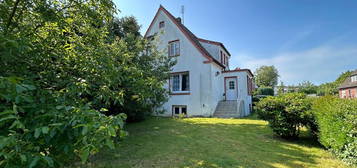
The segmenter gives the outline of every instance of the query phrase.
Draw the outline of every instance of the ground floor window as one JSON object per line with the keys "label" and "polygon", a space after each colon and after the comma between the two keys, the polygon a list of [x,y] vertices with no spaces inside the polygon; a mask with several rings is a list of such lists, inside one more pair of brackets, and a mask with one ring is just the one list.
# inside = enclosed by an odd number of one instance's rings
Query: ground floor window
{"label": "ground floor window", "polygon": [[173,105],[172,108],[172,112],[173,116],[184,115],[186,116],[187,114],[187,106],[185,105]]}
{"label": "ground floor window", "polygon": [[171,74],[170,81],[170,89],[171,93],[180,93],[184,92],[188,93],[190,90],[189,73],[190,72],[178,72],[180,73],[175,73]]}

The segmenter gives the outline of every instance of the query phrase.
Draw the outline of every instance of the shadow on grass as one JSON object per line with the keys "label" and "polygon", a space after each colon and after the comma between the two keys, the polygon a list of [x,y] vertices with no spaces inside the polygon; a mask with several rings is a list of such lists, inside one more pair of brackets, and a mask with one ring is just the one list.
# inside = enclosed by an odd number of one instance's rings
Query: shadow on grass
{"label": "shadow on grass", "polygon": [[117,149],[104,151],[91,158],[91,163],[92,167],[185,167],[189,168],[204,167],[247,167],[251,168],[255,167],[259,168],[288,167],[292,168],[307,167],[314,167],[316,160],[319,156],[310,151],[311,148],[321,148],[311,139],[305,137],[297,141],[288,141],[275,137],[264,121],[247,119],[206,119],[202,118],[182,119],[154,118],[140,123],[129,124],[127,127],[130,135],[117,145]]}

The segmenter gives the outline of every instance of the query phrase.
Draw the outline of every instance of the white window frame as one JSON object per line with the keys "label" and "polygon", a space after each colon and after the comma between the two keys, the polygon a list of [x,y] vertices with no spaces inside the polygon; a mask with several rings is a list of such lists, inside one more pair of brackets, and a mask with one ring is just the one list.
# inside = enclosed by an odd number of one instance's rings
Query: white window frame
{"label": "white window frame", "polygon": [[168,56],[175,57],[175,56],[179,56],[180,54],[180,41],[178,40],[173,40],[175,41],[170,41],[168,44]]}
{"label": "white window frame", "polygon": [[[171,94],[180,93],[190,93],[190,76],[189,71],[184,71],[186,72],[181,72],[171,73],[169,83],[170,88],[169,86],[170,92]],[[188,83],[187,90],[182,90],[182,80],[184,75],[188,75]],[[179,76],[179,86],[178,90],[174,90],[174,76]]]}
{"label": "white window frame", "polygon": [[342,90],[341,93],[342,98],[346,98],[346,90]]}
{"label": "white window frame", "polygon": [[[183,114],[182,111],[183,107],[184,108],[186,109],[186,114],[183,115],[187,116],[187,111],[188,113],[187,106],[185,105],[172,105],[172,114],[173,116],[177,116]],[[176,114],[175,112],[175,108],[179,108],[179,114]]]}
{"label": "white window frame", "polygon": [[355,75],[351,77],[351,82],[357,82],[357,75]]}

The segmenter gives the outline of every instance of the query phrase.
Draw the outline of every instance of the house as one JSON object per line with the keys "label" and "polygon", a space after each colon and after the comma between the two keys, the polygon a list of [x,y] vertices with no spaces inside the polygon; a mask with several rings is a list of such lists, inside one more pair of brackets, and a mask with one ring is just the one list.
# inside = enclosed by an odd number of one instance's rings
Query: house
{"label": "house", "polygon": [[354,70],[349,77],[338,87],[339,91],[339,97],[342,98],[357,98],[357,70]]}
{"label": "house", "polygon": [[151,39],[155,37],[158,49],[167,53],[169,57],[173,57],[177,60],[177,64],[173,67],[170,79],[165,86],[169,91],[170,96],[168,101],[162,107],[165,112],[160,115],[167,116],[183,115],[190,116],[203,116],[207,117],[211,116],[224,117],[239,117],[249,115],[252,109],[253,73],[248,69],[239,69],[229,70],[229,61],[231,54],[222,43],[197,37],[187,28],[181,23],[181,19],[174,16],[162,6],[160,6],[145,35],[146,38]]}

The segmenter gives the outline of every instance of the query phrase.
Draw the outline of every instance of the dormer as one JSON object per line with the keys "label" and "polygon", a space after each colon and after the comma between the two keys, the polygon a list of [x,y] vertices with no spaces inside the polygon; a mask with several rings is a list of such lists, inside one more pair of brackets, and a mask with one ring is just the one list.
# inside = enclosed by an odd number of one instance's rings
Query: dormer
{"label": "dormer", "polygon": [[351,78],[351,82],[357,82],[357,75],[352,75]]}
{"label": "dormer", "polygon": [[201,44],[214,58],[215,59],[225,67],[226,67],[227,70],[229,66],[229,59],[231,55],[230,54],[223,44],[219,42],[203,39],[200,38],[198,39]]}

